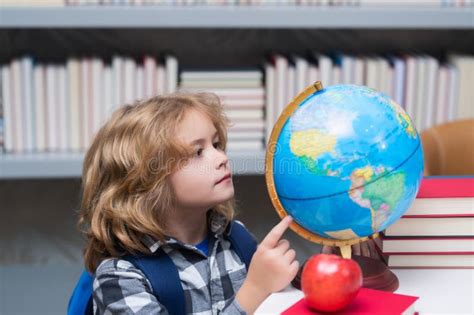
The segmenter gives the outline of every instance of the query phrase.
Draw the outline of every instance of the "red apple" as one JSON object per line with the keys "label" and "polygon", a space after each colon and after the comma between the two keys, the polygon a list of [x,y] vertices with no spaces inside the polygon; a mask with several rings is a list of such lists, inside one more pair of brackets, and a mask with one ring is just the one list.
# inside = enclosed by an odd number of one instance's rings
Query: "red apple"
{"label": "red apple", "polygon": [[358,292],[362,285],[363,278],[361,269],[357,263],[350,259],[345,259],[339,256],[330,254],[317,254],[309,258],[303,269],[301,279],[301,284],[302,290],[305,296],[305,300],[308,305],[316,310],[326,312],[332,312],[342,310],[356,297]]}

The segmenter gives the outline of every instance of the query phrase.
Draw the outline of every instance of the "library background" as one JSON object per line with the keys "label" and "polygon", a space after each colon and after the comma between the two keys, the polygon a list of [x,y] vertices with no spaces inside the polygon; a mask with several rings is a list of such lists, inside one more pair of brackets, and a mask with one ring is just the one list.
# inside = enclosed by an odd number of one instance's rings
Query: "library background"
{"label": "library background", "polygon": [[[80,195],[82,159],[96,131],[117,107],[154,95],[179,91],[210,91],[220,96],[230,121],[228,153],[233,171],[239,218],[260,240],[279,219],[268,197],[264,176],[266,141],[277,118],[288,102],[308,85],[320,80],[324,87],[339,84],[365,85],[388,95],[406,110],[422,137],[428,166],[426,175],[473,175],[474,171],[474,3],[469,0],[430,0],[408,1],[360,0],[227,1],[183,0],[156,1],[149,0],[0,0],[0,314],[64,314],[73,287],[82,269],[82,240],[75,226]],[[287,236],[301,261],[320,251],[320,247],[288,231]],[[440,154],[456,160],[455,166],[442,164]]]}

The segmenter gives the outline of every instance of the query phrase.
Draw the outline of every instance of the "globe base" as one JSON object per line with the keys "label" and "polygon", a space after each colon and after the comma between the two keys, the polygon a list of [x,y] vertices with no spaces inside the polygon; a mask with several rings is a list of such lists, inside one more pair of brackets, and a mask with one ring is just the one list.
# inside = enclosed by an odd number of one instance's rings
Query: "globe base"
{"label": "globe base", "polygon": [[[397,277],[387,266],[384,262],[378,259],[362,256],[356,255],[352,255],[352,259],[358,263],[362,270],[363,276],[363,287],[378,290],[384,291],[393,292],[397,290],[399,286],[399,282]],[[296,288],[301,290],[301,275],[304,263],[300,268],[297,275],[293,281],[292,280],[292,285]]]}

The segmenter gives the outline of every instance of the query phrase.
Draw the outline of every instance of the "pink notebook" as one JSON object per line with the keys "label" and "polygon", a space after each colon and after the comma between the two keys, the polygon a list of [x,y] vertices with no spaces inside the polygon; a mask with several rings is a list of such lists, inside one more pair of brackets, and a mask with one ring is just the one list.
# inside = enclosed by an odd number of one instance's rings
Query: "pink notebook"
{"label": "pink notebook", "polygon": [[[388,292],[364,288],[361,288],[356,298],[343,310],[336,313],[339,314],[382,314],[386,315],[415,314],[414,308],[414,304],[418,297],[404,295]],[[303,298],[282,313],[282,315],[304,315],[327,314],[329,313],[318,312],[310,308]]]}

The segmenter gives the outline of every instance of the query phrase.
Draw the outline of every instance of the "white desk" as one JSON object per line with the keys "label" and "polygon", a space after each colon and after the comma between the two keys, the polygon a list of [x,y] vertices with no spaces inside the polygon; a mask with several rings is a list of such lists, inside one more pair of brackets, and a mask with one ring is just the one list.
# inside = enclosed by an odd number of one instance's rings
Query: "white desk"
{"label": "white desk", "polygon": [[[400,282],[400,286],[396,293],[417,296],[419,297],[415,305],[415,309],[420,315],[431,314],[474,314],[474,270],[437,269],[394,269],[393,271],[397,276]],[[303,297],[303,293],[296,289],[289,287],[282,291],[271,295],[260,305],[255,314],[279,314]]]}

